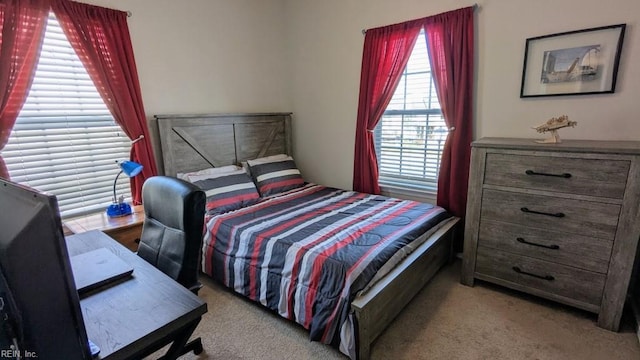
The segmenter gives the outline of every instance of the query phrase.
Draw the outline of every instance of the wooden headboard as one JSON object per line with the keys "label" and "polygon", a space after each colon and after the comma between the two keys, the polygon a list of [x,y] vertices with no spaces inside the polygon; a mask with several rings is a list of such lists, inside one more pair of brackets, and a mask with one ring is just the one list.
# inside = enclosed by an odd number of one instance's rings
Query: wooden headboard
{"label": "wooden headboard", "polygon": [[189,172],[211,167],[217,167],[239,163],[246,160],[283,153],[292,155],[291,132],[291,113],[246,113],[244,114],[204,114],[182,115],[155,115],[158,125],[165,175],[174,176],[180,172]]}

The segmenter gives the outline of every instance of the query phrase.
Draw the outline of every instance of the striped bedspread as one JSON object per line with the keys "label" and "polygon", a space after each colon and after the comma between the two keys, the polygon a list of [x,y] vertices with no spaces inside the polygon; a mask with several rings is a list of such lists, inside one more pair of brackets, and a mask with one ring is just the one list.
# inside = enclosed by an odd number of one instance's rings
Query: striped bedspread
{"label": "striped bedspread", "polygon": [[353,339],[353,330],[345,327],[350,310],[350,303],[360,291],[364,289],[388,260],[399,261],[418,245],[411,243],[418,237],[451,216],[441,208],[428,204],[348,191],[308,183],[303,187],[269,198],[249,207],[207,218],[203,249],[202,270],[233,290],[300,324],[310,331],[310,339],[333,345],[346,353],[345,344],[339,344],[346,338]]}

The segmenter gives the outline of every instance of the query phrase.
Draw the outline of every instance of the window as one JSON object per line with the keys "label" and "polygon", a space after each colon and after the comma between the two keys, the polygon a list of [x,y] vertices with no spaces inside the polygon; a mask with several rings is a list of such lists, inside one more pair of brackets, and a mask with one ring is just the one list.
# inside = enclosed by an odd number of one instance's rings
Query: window
{"label": "window", "polygon": [[[68,41],[55,17],[51,14],[48,20],[43,46],[33,83],[26,102],[21,111],[3,153],[4,158],[12,180],[53,194],[57,196],[61,214],[65,217],[104,209],[112,201],[113,183],[119,169],[114,161],[129,159],[131,142],[114,120]],[[121,175],[117,187],[118,194],[130,194],[129,179]]]}
{"label": "window", "polygon": [[421,31],[395,93],[374,132],[376,151],[378,162],[380,187],[386,186],[433,193],[437,191],[437,180],[442,151],[448,132],[437,97],[431,73],[424,31]]}

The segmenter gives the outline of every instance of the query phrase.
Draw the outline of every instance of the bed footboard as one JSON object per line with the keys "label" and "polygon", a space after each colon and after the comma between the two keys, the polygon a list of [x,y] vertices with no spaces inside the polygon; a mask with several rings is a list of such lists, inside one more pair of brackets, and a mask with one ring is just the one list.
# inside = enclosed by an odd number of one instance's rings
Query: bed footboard
{"label": "bed footboard", "polygon": [[352,301],[351,307],[356,319],[356,332],[357,358],[361,360],[369,359],[371,344],[435,274],[442,266],[451,261],[453,255],[452,248],[454,232],[459,219],[454,217],[449,220],[434,233],[419,247],[405,259],[391,272],[377,283],[365,294]]}

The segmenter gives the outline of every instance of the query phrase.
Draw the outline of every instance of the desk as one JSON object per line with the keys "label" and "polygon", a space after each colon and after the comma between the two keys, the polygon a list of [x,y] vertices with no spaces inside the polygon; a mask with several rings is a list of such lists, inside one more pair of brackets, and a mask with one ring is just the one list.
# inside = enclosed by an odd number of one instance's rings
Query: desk
{"label": "desk", "polygon": [[122,359],[139,359],[158,350],[175,338],[179,338],[170,349],[167,358],[172,359],[177,357],[170,352],[180,350],[179,342],[186,342],[200,320],[202,315],[207,312],[207,304],[194,294],[105,234],[97,230],[71,235],[66,238],[69,255],[73,256],[102,247],[109,249],[134,268],[132,278],[84,295],[80,302],[88,338],[101,348],[99,359],[107,360]]}

